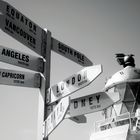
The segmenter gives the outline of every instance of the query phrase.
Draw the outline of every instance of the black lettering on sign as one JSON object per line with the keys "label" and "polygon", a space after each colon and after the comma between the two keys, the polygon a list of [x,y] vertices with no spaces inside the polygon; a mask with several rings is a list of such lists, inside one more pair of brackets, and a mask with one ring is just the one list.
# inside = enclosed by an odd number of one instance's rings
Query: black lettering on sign
{"label": "black lettering on sign", "polygon": [[[80,86],[86,84],[88,82],[87,79],[87,71],[83,71],[85,72],[82,72],[82,74],[79,74],[78,77],[79,81],[78,82],[78,86]],[[80,79],[81,79],[81,80],[80,81]]]}
{"label": "black lettering on sign", "polygon": [[59,88],[57,84],[56,88],[56,92],[59,93]]}
{"label": "black lettering on sign", "polygon": [[93,97],[89,97],[89,105],[90,105],[94,104],[92,103],[93,101]]}
{"label": "black lettering on sign", "polygon": [[73,54],[73,50],[70,48],[59,42],[58,44],[58,48],[59,50],[58,51],[64,54],[74,55]]}
{"label": "black lettering on sign", "polygon": [[98,95],[96,96],[97,102],[98,103],[99,103],[100,97],[100,95]]}
{"label": "black lettering on sign", "polygon": [[70,84],[70,80],[67,80],[66,82],[67,84],[67,88]]}
{"label": "black lettering on sign", "polygon": [[29,31],[30,31],[36,35],[37,27],[32,21],[28,19],[17,10],[9,5],[7,3],[6,10],[6,15],[7,15],[14,20],[17,20],[26,26],[27,26],[28,29],[29,27]]}
{"label": "black lettering on sign", "polygon": [[79,83],[78,82],[78,86],[80,86],[88,82],[89,81],[86,80],[82,81]]}
{"label": "black lettering on sign", "polygon": [[36,39],[30,35],[21,28],[16,25],[9,20],[7,19],[5,19],[5,26],[6,24],[5,28],[7,31],[13,34],[15,33],[19,35],[23,38],[27,40],[28,42],[29,40],[29,45],[34,48],[35,48],[36,43]]}
{"label": "black lettering on sign", "polygon": [[87,79],[87,71],[84,71],[84,72],[77,74],[76,74],[73,76],[72,76],[64,81],[59,83],[58,84],[54,86],[55,92],[57,97],[61,96],[65,91],[66,88],[70,88],[75,85],[76,85],[75,89],[76,88],[77,90],[78,87],[77,86],[82,86],[88,82]]}
{"label": "black lettering on sign", "polygon": [[84,62],[84,55],[80,54],[80,53],[75,51],[74,53],[74,57],[75,57],[80,60]]}
{"label": "black lettering on sign", "polygon": [[79,62],[84,63],[84,55],[76,51],[75,51],[69,47],[66,46],[66,45],[59,42],[58,45],[58,51],[64,54],[64,55],[67,54],[72,56],[78,59]]}
{"label": "black lettering on sign", "polygon": [[65,83],[64,82],[58,85],[56,85],[56,93],[61,93],[65,88]]}
{"label": "black lettering on sign", "polygon": [[78,101],[74,101],[74,109],[78,108]]}
{"label": "black lettering on sign", "polygon": [[86,106],[86,102],[85,104],[86,100],[87,99],[82,99],[81,102],[81,107],[82,107]]}
{"label": "black lettering on sign", "polygon": [[81,80],[81,74],[78,74],[78,82],[82,81]]}
{"label": "black lettering on sign", "polygon": [[64,90],[64,83],[62,83],[61,86],[61,90]]}
{"label": "black lettering on sign", "polygon": [[57,117],[59,120],[59,118],[61,114],[61,112],[62,114],[64,110],[63,109],[63,103],[62,102],[58,105],[60,106],[57,106],[52,114],[54,115],[52,115],[52,119],[54,119],[54,121]]}
{"label": "black lettering on sign", "polygon": [[21,80],[25,79],[25,75],[24,74],[12,73],[6,72],[2,72],[2,77],[5,78],[17,79],[21,79]]}
{"label": "black lettering on sign", "polygon": [[[94,97],[92,96],[86,97],[79,100],[75,100],[73,103],[74,110],[75,109],[77,109],[80,105],[81,109],[83,107],[90,106],[91,110],[92,109],[100,108],[102,106],[97,104],[98,103],[100,103],[100,99],[101,95],[98,95]],[[96,105],[94,105],[94,103],[95,101]]]}
{"label": "black lettering on sign", "polygon": [[13,80],[14,83],[23,84],[24,84],[24,81],[20,80]]}
{"label": "black lettering on sign", "polygon": [[7,49],[3,48],[1,53],[2,55],[10,57],[16,59],[26,62],[29,62],[29,56],[27,55],[21,54],[17,52]]}
{"label": "black lettering on sign", "polygon": [[29,64],[25,62],[19,61],[17,62],[22,65],[29,66]]}
{"label": "black lettering on sign", "polygon": [[94,109],[101,108],[101,105],[94,105],[89,107],[91,108],[89,109]]}
{"label": "black lettering on sign", "polygon": [[76,84],[75,83],[75,77],[72,77],[72,85]]}

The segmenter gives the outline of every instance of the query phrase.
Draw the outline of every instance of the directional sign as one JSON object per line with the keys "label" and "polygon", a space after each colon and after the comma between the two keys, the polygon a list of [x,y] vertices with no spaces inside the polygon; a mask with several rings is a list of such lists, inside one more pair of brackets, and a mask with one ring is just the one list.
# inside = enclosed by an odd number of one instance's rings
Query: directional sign
{"label": "directional sign", "polygon": [[37,38],[36,38],[32,35],[25,30],[27,29],[25,29],[20,25],[19,25],[14,21],[13,21],[8,17],[7,17],[4,15],[0,15],[0,27],[3,31],[11,36],[17,40],[31,49],[40,55],[42,55],[43,57],[42,47],[41,47],[43,43],[41,39]]}
{"label": "directional sign", "polygon": [[115,93],[113,99],[111,98],[110,97],[107,93],[103,92],[97,92],[99,93],[95,93],[87,96],[79,97],[81,98],[72,99],[70,104],[69,115],[72,116],[72,117],[81,115],[95,112],[100,111],[112,105],[116,102],[120,100],[120,97],[118,92]]}
{"label": "directional sign", "polygon": [[[65,119],[69,119],[77,123],[86,123],[87,121],[87,120],[86,116],[83,115],[71,117],[69,114],[69,111],[68,111],[65,117]],[[57,104],[58,103],[53,103],[53,106],[52,104],[47,106],[46,110],[47,112],[48,117],[49,115],[54,109]]]}
{"label": "directional sign", "polygon": [[52,50],[61,55],[79,64],[83,66],[90,66],[94,64],[85,56],[85,55],[74,49],[55,39],[56,38],[52,38]]}
{"label": "directional sign", "polygon": [[33,73],[18,71],[11,70],[5,69],[0,69],[0,84],[9,85],[17,86],[28,87],[40,88],[40,85],[41,77],[39,73]]}
{"label": "directional sign", "polygon": [[[70,102],[70,107],[65,118],[71,118],[77,116],[75,117],[81,116],[81,115],[95,112],[100,111],[112,105],[120,100],[120,96],[118,92],[114,92],[110,93],[106,92],[99,92],[92,94],[73,99]],[[50,112],[54,109],[57,104],[57,102],[55,102],[47,106],[48,107],[47,110],[48,114],[50,114]]]}
{"label": "directional sign", "polygon": [[96,65],[94,66],[90,66],[83,69],[79,72],[78,73],[73,75],[66,79],[51,87],[47,92],[48,95],[50,99],[47,99],[51,101],[47,103],[51,103],[56,101],[63,97],[64,97],[84,87],[88,85],[99,76],[102,72],[102,66],[100,65]]}
{"label": "directional sign", "polygon": [[21,67],[29,69],[40,72],[43,72],[43,65],[44,63],[42,58],[40,58],[24,53],[10,48],[6,48],[6,47],[0,45],[0,61],[11,64]]}
{"label": "directional sign", "polygon": [[34,51],[40,55],[45,56],[45,51],[46,41],[43,36],[45,31],[40,27],[28,18],[25,16],[20,12],[12,6],[6,2],[1,0],[0,3],[0,12],[4,15],[0,17],[0,28],[5,32],[20,42],[27,46]]}
{"label": "directional sign", "polygon": [[55,107],[54,109],[50,114],[45,121],[44,137],[47,137],[59,124],[64,118],[66,114],[69,107],[70,100],[69,97],[66,97],[61,100],[60,101]]}

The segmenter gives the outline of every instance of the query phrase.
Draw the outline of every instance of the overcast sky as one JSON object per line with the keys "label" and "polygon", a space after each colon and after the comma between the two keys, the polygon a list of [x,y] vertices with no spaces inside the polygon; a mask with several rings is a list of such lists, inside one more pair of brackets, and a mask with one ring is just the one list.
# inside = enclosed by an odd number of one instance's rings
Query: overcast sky
{"label": "overcast sky", "polygon": [[[140,67],[139,59],[140,60],[140,0],[5,0],[37,24],[43,28],[46,28],[51,31],[53,37],[79,51],[83,53],[95,64],[103,64],[103,73],[91,84],[87,87],[73,94],[72,97],[87,95],[100,91],[104,88],[105,79],[122,68],[117,63],[115,59],[115,54],[118,53],[134,54],[136,61],[136,67]],[[6,86],[0,86],[1,90],[0,97],[0,139],[7,140],[33,140],[37,139],[37,134],[36,130],[37,124],[36,122],[37,118],[38,97],[39,89],[26,88]],[[52,133],[49,137],[49,140],[59,140],[57,139],[66,140],[76,139],[83,140],[88,139],[94,128],[94,121],[102,118],[100,113],[93,113],[95,114],[86,115],[89,121],[85,124],[77,124],[69,120],[64,120]],[[83,68],[77,64],[53,52],[52,51],[51,64],[51,86],[79,71]],[[30,53],[36,55],[32,51],[0,30],[0,38],[1,36],[0,45],[1,45]],[[13,69],[17,69],[19,68],[1,63],[1,68],[6,67]]]}

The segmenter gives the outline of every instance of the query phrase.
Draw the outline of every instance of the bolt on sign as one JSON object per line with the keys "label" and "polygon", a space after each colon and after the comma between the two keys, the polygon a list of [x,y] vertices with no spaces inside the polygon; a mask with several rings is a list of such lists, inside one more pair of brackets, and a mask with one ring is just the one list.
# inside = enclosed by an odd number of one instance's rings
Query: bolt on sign
{"label": "bolt on sign", "polygon": [[0,69],[0,84],[9,85],[16,86],[29,87],[40,88],[41,75],[38,73],[25,72],[12,70],[4,69]]}
{"label": "bolt on sign", "polygon": [[43,65],[44,63],[43,58],[30,55],[31,54],[26,54],[26,53],[15,50],[10,48],[6,48],[6,47],[0,45],[0,61],[11,64],[21,67],[29,69],[40,72],[43,72]]}
{"label": "bolt on sign", "polygon": [[73,93],[78,90],[88,85],[99,76],[102,72],[102,66],[100,65],[93,65],[95,66],[90,66],[83,69],[79,72],[62,81],[48,89],[47,93],[49,97],[47,98],[50,98],[48,103],[49,103],[49,104],[54,102],[62,98],[63,97],[70,95],[72,93]]}
{"label": "bolt on sign", "polygon": [[82,66],[90,66],[94,64],[85,56],[85,55],[74,49],[55,39],[56,38],[52,38],[52,50],[57,53],[69,59]]}
{"label": "bolt on sign", "polygon": [[45,31],[40,27],[24,15],[12,6],[6,2],[1,0],[0,3],[0,11],[3,15],[0,16],[0,27],[3,31],[11,36],[34,51],[38,54],[44,57],[45,57],[46,41],[43,36]]}
{"label": "bolt on sign", "polygon": [[64,97],[66,98],[61,99],[59,103],[58,103],[50,114],[47,118],[44,123],[44,128],[45,126],[44,131],[44,137],[47,137],[61,122],[64,118],[66,114],[69,107],[70,102],[70,98],[68,97]]}

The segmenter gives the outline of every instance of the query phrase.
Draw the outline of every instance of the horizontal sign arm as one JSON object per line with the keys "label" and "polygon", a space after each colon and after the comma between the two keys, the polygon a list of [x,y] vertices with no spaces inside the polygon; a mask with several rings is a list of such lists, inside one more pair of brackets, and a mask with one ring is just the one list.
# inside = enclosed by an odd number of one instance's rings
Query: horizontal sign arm
{"label": "horizontal sign arm", "polygon": [[78,51],[59,41],[54,38],[52,38],[52,50],[57,53],[69,59],[78,64],[82,66],[92,66],[93,64],[86,56]]}

